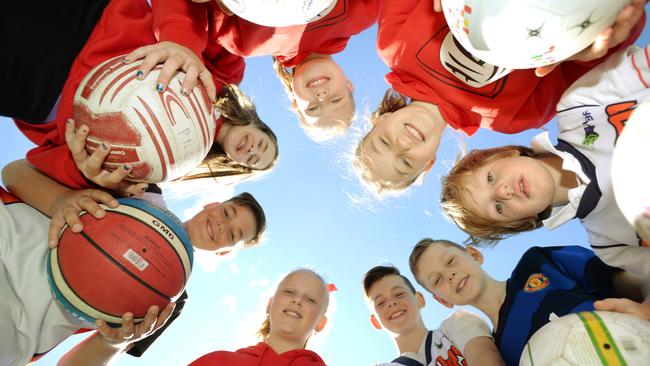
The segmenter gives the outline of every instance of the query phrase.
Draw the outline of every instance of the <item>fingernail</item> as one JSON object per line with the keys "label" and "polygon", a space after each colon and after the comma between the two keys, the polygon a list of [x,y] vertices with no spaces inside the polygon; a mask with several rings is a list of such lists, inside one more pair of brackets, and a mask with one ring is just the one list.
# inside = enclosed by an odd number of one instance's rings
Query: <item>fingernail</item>
{"label": "fingernail", "polygon": [[123,168],[126,172],[127,171],[131,170],[131,169],[130,165],[124,165]]}
{"label": "fingernail", "polygon": [[153,306],[151,310],[152,314],[156,314],[160,311],[159,310],[158,306]]}
{"label": "fingernail", "polygon": [[70,125],[72,122],[73,121],[69,119],[66,121],[66,125]]}
{"label": "fingernail", "polygon": [[103,150],[108,150],[108,146],[103,142],[102,142],[101,146]]}
{"label": "fingernail", "polygon": [[125,319],[125,320],[130,321],[133,317],[133,315],[129,313],[128,313],[124,315]]}
{"label": "fingernail", "polygon": [[162,83],[158,83],[157,85],[156,83],[156,90],[159,92],[163,92],[164,90],[164,85]]}
{"label": "fingernail", "polygon": [[53,240],[49,242],[48,246],[52,248],[56,246],[56,241]]}
{"label": "fingernail", "polygon": [[87,127],[83,126],[84,127],[81,127],[79,131],[84,134],[88,132],[88,131]]}
{"label": "fingernail", "polygon": [[148,187],[148,185],[146,185],[140,188],[140,190],[141,192],[145,192]]}
{"label": "fingernail", "polygon": [[72,228],[73,231],[76,232],[80,232],[82,229],[82,225],[80,224],[75,224]]}
{"label": "fingernail", "polygon": [[104,216],[105,215],[105,211],[100,209],[101,210],[98,210],[96,214],[98,218],[100,218]]}
{"label": "fingernail", "polygon": [[139,69],[136,73],[136,78],[138,79],[142,79],[144,75],[144,72],[140,70]]}
{"label": "fingernail", "polygon": [[189,91],[188,93],[187,89],[182,89],[180,93],[184,96],[187,97],[189,96]]}
{"label": "fingernail", "polygon": [[104,320],[98,320],[100,319],[96,320],[95,324],[98,326],[102,326],[104,322],[102,321]]}
{"label": "fingernail", "polygon": [[126,57],[128,56],[124,56],[121,61],[123,63],[128,63],[129,61],[130,60]]}

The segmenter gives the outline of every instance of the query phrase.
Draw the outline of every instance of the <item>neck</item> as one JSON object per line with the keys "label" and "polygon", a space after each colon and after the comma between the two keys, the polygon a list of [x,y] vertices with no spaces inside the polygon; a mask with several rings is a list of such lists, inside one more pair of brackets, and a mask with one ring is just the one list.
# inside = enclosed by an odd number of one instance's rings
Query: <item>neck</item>
{"label": "neck", "polygon": [[499,312],[505,300],[506,292],[506,281],[498,281],[487,275],[486,276],[486,285],[480,297],[470,305],[474,306],[485,314],[491,321],[494,329],[496,329],[498,325],[498,320]]}
{"label": "neck", "polygon": [[265,343],[274,350],[277,354],[281,354],[288,351],[299,349],[303,349],[306,342],[306,340],[300,341],[292,340],[272,334],[271,333]]}
{"label": "neck", "polygon": [[428,330],[424,325],[420,318],[420,322],[412,329],[404,333],[397,335],[394,339],[395,344],[400,355],[406,352],[418,352],[422,343],[427,336]]}
{"label": "neck", "polygon": [[223,146],[223,143],[225,136],[229,130],[232,126],[232,125],[228,123],[227,124],[225,119],[224,118],[224,122],[219,130],[218,134],[219,135],[215,136],[215,141],[221,146]]}
{"label": "neck", "polygon": [[568,204],[568,194],[569,190],[578,186],[578,182],[576,174],[570,171],[563,170],[562,165],[563,161],[560,157],[553,154],[549,154],[539,157],[538,159],[546,168],[551,174],[555,188],[554,191],[552,204],[555,206]]}

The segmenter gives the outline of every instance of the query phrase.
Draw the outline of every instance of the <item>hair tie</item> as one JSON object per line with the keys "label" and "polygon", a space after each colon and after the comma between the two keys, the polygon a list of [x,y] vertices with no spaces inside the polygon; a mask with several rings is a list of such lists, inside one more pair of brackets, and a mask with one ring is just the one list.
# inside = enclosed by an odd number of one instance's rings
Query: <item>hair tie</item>
{"label": "hair tie", "polygon": [[336,286],[334,285],[336,284],[330,283],[326,285],[326,288],[329,293],[333,292],[338,290]]}

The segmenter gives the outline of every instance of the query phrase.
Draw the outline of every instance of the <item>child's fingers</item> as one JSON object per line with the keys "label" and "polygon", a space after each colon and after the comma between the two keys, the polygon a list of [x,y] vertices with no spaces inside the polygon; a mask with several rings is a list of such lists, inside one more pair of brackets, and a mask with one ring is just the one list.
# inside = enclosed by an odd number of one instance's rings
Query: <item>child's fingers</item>
{"label": "child's fingers", "polygon": [[81,136],[77,133],[75,121],[69,118],[66,123],[65,136],[66,144],[68,145],[69,149],[74,157],[85,158],[87,155],[85,148],[85,144],[86,140],[84,136]]}
{"label": "child's fingers", "polygon": [[102,209],[98,202],[94,197],[89,196],[85,196],[78,199],[78,204],[80,209],[89,213],[94,217],[98,219],[103,218],[106,213],[104,209]]}
{"label": "child's fingers", "polygon": [[547,75],[553,71],[559,64],[560,63],[556,63],[552,64],[536,68],[535,73],[537,77],[543,77]]}
{"label": "child's fingers", "polygon": [[149,52],[146,56],[136,72],[136,77],[140,80],[145,79],[151,70],[160,62],[164,59],[162,55],[161,51],[153,49]]}
{"label": "child's fingers", "polygon": [[126,182],[122,182],[119,191],[121,191],[124,196],[129,197],[136,197],[141,196],[145,192],[148,187],[148,183],[138,183]]}
{"label": "child's fingers", "polygon": [[202,70],[199,75],[199,79],[201,80],[210,100],[214,103],[216,100],[216,87],[213,80],[212,75],[207,68],[203,68],[203,72]]}
{"label": "child's fingers", "polygon": [[67,207],[62,214],[62,216],[65,222],[70,228],[74,233],[80,233],[83,229],[83,225],[80,220],[79,216],[80,210],[72,207]]}
{"label": "child's fingers", "polygon": [[181,94],[185,96],[189,95],[196,85],[199,74],[199,69],[195,64],[191,64],[186,71],[186,72],[181,88]]}
{"label": "child's fingers", "polygon": [[433,0],[434,10],[436,12],[441,12],[442,10],[441,0]]}
{"label": "child's fingers", "polygon": [[53,217],[50,223],[48,230],[48,246],[51,248],[55,248],[58,244],[59,233],[60,233],[65,224],[65,221],[62,216],[56,215],[58,216]]}
{"label": "child's fingers", "polygon": [[158,329],[164,325],[171,316],[176,305],[174,302],[170,302],[160,313],[157,318],[156,324],[154,329]]}
{"label": "child's fingers", "polygon": [[90,197],[96,202],[102,203],[112,208],[116,208],[119,204],[117,200],[111,195],[107,192],[97,189],[93,189],[95,190],[90,190],[89,193]]}
{"label": "child's fingers", "polygon": [[122,339],[127,340],[133,338],[134,334],[134,329],[135,327],[133,319],[133,314],[128,312],[122,316],[123,322],[121,328],[121,335]]}
{"label": "child's fingers", "polygon": [[131,52],[123,57],[122,62],[126,64],[128,64],[140,59],[141,59],[147,56],[149,49],[151,49],[151,46],[144,46],[136,49]]}
{"label": "child's fingers", "polygon": [[631,300],[622,298],[610,298],[594,302],[594,309],[601,311],[609,311],[618,312],[625,313],[632,302]]}
{"label": "child's fingers", "polygon": [[158,78],[156,82],[156,90],[159,92],[163,92],[167,87],[170,81],[174,76],[179,69],[181,68],[182,64],[178,57],[169,57],[164,63]]}
{"label": "child's fingers", "polygon": [[153,331],[157,321],[157,317],[159,312],[159,307],[154,305],[149,308],[142,322],[137,325],[138,330],[137,332],[138,336],[151,333]]}
{"label": "child's fingers", "polygon": [[84,173],[86,177],[94,181],[99,185],[103,186],[100,182],[93,180],[101,175],[103,169],[102,166],[110,152],[110,145],[106,143],[101,143],[95,151],[85,160],[84,165]]}

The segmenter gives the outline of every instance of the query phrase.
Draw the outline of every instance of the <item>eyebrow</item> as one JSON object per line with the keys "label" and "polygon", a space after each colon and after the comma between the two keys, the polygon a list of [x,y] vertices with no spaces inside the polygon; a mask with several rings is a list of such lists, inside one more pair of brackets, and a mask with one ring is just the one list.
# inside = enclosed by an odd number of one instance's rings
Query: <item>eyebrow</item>
{"label": "eyebrow", "polygon": [[[401,289],[405,290],[406,289],[405,287],[400,285],[397,285],[390,289],[390,292],[394,291],[396,289]],[[379,294],[372,298],[373,303],[378,297],[382,296],[382,294]]]}

